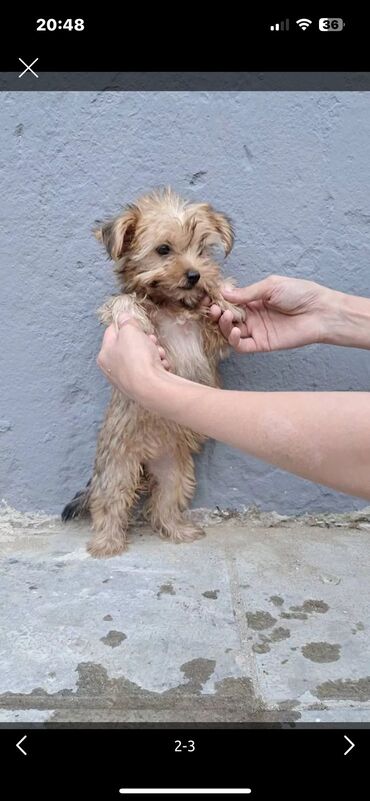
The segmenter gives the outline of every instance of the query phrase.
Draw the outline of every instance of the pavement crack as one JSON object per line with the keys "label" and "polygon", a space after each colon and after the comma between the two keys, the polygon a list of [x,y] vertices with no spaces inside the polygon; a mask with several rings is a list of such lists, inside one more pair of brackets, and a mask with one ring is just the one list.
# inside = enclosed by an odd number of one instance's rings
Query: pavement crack
{"label": "pavement crack", "polygon": [[227,546],[225,546],[225,560],[228,573],[231,598],[235,621],[238,631],[240,646],[240,654],[238,660],[240,666],[243,674],[251,679],[256,696],[262,698],[261,685],[257,661],[254,656],[253,649],[253,641],[248,639],[250,636],[250,631],[245,612],[245,606],[240,586],[242,581],[238,574],[236,563]]}

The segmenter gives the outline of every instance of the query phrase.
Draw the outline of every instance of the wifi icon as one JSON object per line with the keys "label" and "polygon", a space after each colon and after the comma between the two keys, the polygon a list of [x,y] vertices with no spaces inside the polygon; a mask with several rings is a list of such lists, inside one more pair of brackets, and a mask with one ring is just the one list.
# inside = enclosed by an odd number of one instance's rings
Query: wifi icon
{"label": "wifi icon", "polygon": [[312,24],[312,20],[307,19],[303,18],[304,19],[297,20],[296,23],[301,29],[301,30],[305,30]]}

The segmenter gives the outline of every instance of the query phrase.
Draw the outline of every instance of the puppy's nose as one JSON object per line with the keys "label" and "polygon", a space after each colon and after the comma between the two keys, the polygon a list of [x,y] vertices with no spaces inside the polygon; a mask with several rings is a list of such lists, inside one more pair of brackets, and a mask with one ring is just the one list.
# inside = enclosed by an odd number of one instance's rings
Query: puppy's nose
{"label": "puppy's nose", "polygon": [[200,277],[200,273],[197,271],[191,271],[191,270],[186,272],[186,275],[189,285],[193,286],[198,282]]}

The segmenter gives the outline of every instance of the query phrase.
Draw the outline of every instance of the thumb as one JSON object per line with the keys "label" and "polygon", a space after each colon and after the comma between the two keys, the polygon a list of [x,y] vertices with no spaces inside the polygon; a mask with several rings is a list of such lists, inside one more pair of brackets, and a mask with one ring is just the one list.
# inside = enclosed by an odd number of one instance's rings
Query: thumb
{"label": "thumb", "polygon": [[130,314],[125,312],[121,312],[116,318],[115,323],[117,333],[123,327],[129,324],[138,329],[138,330],[142,330],[142,329],[137,320]]}
{"label": "thumb", "polygon": [[274,284],[274,279],[269,277],[261,281],[243,288],[229,288],[225,285],[222,289],[222,293],[225,298],[226,299],[237,304],[246,304],[256,300],[265,299],[270,294]]}

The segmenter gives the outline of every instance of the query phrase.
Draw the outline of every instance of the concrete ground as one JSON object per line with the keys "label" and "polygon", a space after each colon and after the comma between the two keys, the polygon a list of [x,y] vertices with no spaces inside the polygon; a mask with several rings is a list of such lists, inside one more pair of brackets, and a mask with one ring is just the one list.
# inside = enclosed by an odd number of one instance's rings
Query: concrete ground
{"label": "concrete ground", "polygon": [[4,505],[0,517],[0,540],[2,555],[0,597],[1,618],[0,651],[0,721],[134,721],[138,722],[253,721],[370,721],[370,643],[369,606],[370,508],[344,516],[314,516],[297,519],[249,511],[237,518],[226,512],[192,514],[206,519],[206,538],[189,545],[174,545],[161,541],[142,525],[132,529],[130,550],[122,556],[102,561],[93,560],[84,549],[89,533],[88,521],[63,526],[56,518],[16,513]]}

